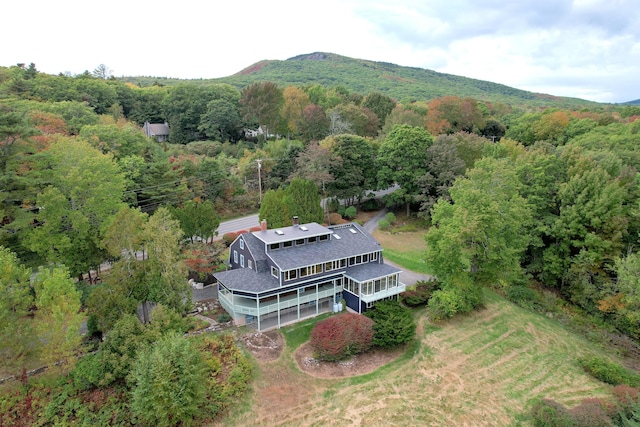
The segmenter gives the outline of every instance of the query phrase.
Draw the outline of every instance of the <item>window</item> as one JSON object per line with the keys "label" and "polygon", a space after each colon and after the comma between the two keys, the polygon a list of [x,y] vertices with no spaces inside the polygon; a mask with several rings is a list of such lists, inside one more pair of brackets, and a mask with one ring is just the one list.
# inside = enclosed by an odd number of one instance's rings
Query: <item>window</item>
{"label": "window", "polygon": [[272,276],[278,278],[278,269],[274,266],[271,267],[271,272]]}
{"label": "window", "polygon": [[248,268],[251,269],[252,269],[252,260],[248,260]]}
{"label": "window", "polygon": [[333,265],[335,262],[335,261],[333,262],[329,262],[325,263],[325,265],[324,270],[328,272],[334,269]]}
{"label": "window", "polygon": [[314,243],[317,241],[317,237],[313,236],[315,237],[310,237],[307,239],[309,244]]}
{"label": "window", "polygon": [[363,263],[365,263],[369,261],[369,256],[370,255],[366,254],[362,256]]}
{"label": "window", "polygon": [[244,255],[241,254],[240,257],[240,264],[243,269],[245,265],[245,260]]}
{"label": "window", "polygon": [[311,275],[317,274],[322,272],[322,264],[317,264],[312,266],[302,267],[300,270],[300,277],[305,277]]}
{"label": "window", "polygon": [[370,254],[370,261],[377,261],[378,257],[378,253],[376,252]]}
{"label": "window", "polygon": [[240,248],[243,249],[244,249],[244,240],[242,239],[240,239]]}
{"label": "window", "polygon": [[291,241],[286,241],[282,243],[284,248],[292,247],[293,242]]}
{"label": "window", "polygon": [[233,252],[233,257],[234,263],[238,263],[238,253],[235,249]]}
{"label": "window", "polygon": [[274,244],[270,244],[269,247],[270,250],[276,250],[280,248],[280,243],[272,243]]}
{"label": "window", "polygon": [[322,235],[320,236],[319,237],[319,241],[324,241],[328,240],[329,236],[330,235]]}
{"label": "window", "polygon": [[285,272],[285,280],[287,280],[287,281],[296,279],[298,275],[298,270],[296,269],[292,270],[290,270]]}
{"label": "window", "polygon": [[339,268],[345,268],[346,266],[347,261],[346,259],[342,259],[340,260],[339,261]]}
{"label": "window", "polygon": [[296,242],[296,246],[303,245],[305,244],[305,239],[297,239]]}

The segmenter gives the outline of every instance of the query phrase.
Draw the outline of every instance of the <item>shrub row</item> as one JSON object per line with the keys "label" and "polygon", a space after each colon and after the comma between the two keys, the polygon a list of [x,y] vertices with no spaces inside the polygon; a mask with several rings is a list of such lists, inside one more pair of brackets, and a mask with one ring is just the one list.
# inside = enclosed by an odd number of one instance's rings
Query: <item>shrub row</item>
{"label": "shrub row", "polygon": [[595,356],[586,357],[578,359],[578,362],[583,369],[589,374],[600,381],[613,385],[621,385],[625,384],[634,387],[640,386],[640,375],[632,371],[625,368],[617,363]]}

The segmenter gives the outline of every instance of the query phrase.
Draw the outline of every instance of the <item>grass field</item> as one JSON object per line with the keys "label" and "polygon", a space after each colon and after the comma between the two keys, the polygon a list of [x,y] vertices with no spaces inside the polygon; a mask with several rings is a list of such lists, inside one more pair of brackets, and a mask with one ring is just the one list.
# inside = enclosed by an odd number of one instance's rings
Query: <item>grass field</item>
{"label": "grass field", "polygon": [[[572,407],[586,397],[607,397],[611,388],[586,375],[575,361],[578,357],[591,352],[604,352],[582,338],[571,334],[559,324],[542,315],[526,311],[508,302],[493,292],[487,291],[487,304],[483,309],[442,324],[431,324],[424,309],[415,313],[418,324],[417,341],[405,356],[370,374],[360,377],[330,380],[311,377],[300,371],[294,361],[291,348],[287,348],[277,361],[259,363],[253,394],[218,425],[287,426],[364,425],[371,426],[397,426],[418,425],[441,426],[494,426],[529,425],[526,415],[533,401],[547,396]],[[300,338],[286,339],[296,346]]]}
{"label": "grass field", "polygon": [[377,229],[373,232],[373,236],[381,245],[384,249],[383,254],[384,258],[399,265],[404,268],[418,273],[427,274],[431,274],[424,261],[424,253],[426,249],[426,243],[424,239],[425,230],[420,229],[416,231],[398,233],[394,233]]}

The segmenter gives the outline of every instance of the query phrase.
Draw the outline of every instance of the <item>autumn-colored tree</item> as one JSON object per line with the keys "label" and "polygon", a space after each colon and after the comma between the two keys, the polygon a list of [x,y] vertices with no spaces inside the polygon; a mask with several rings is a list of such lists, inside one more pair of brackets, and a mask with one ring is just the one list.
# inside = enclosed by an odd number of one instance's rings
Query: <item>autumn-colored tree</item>
{"label": "autumn-colored tree", "polygon": [[478,133],[485,125],[483,115],[476,100],[469,98],[461,99],[455,96],[447,96],[431,101],[428,106],[428,111],[426,119],[426,127],[434,136],[443,133],[453,133],[459,131]]}
{"label": "autumn-colored tree", "polygon": [[315,104],[311,104],[306,106],[303,112],[300,123],[297,126],[303,139],[307,141],[318,141],[325,137],[329,131],[329,119],[326,114],[324,109],[322,107]]}
{"label": "autumn-colored tree", "polygon": [[283,94],[284,101],[282,111],[283,120],[286,122],[287,127],[287,131],[292,133],[294,136],[301,132],[299,126],[301,124],[304,116],[304,111],[311,103],[308,95],[302,90],[293,86],[289,86],[284,89]]}

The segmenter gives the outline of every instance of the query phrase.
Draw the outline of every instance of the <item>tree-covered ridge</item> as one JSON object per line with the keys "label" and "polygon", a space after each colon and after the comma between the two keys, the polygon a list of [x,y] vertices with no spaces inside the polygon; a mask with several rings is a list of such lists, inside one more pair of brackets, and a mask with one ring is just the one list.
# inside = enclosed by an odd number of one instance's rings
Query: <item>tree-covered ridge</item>
{"label": "tree-covered ridge", "polygon": [[[479,100],[534,106],[545,105],[563,107],[582,105],[597,105],[597,103],[579,99],[540,94],[514,88],[501,84],[413,67],[405,67],[389,63],[350,58],[330,53],[314,53],[306,55],[301,55],[285,60],[265,60],[249,66],[235,74],[224,78],[191,80],[188,81],[201,85],[216,83],[227,83],[239,88],[261,81],[270,81],[282,86],[299,86],[319,84],[328,88],[343,87],[361,94],[377,91],[402,102],[409,102],[432,99],[445,96],[473,97]],[[180,79],[131,76],[122,79],[145,87],[156,83],[172,85],[185,81]]]}

